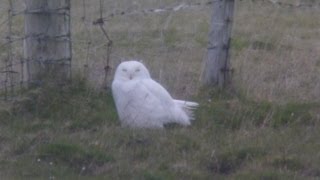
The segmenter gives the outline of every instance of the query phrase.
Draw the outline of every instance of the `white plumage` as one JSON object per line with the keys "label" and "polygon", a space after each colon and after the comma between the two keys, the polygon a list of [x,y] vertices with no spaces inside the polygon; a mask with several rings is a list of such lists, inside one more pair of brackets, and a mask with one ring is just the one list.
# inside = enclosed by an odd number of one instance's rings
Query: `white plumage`
{"label": "white plumage", "polygon": [[143,64],[137,61],[127,61],[122,63],[117,67],[112,85],[112,92],[121,124],[124,126],[138,128],[163,128],[164,124],[169,123],[176,123],[187,126],[191,124],[190,120],[194,120],[193,111],[198,105],[198,103],[180,100],[176,100],[172,98],[165,88],[151,78],[148,70]]}

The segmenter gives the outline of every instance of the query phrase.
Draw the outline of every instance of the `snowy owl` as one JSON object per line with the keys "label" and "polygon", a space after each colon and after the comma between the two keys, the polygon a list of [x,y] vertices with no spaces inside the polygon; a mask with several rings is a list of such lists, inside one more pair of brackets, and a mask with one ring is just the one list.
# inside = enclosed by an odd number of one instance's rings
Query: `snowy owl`
{"label": "snowy owl", "polygon": [[198,103],[180,100],[176,100],[172,98],[165,88],[151,78],[148,70],[143,64],[137,61],[127,61],[122,63],[117,67],[112,85],[112,92],[119,118],[121,122],[122,126],[136,128],[163,128],[165,123],[177,123],[186,126],[191,124],[190,120],[194,120],[193,111],[198,105]]}

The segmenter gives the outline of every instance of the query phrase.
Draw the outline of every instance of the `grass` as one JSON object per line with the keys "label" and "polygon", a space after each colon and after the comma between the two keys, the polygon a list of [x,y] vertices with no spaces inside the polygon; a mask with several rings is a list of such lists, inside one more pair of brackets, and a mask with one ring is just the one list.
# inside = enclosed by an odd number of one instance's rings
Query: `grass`
{"label": "grass", "polygon": [[[73,84],[69,86],[55,87],[48,85],[23,92],[12,102],[0,102],[0,179],[144,179],[148,180],[173,179],[282,179],[320,179],[319,156],[320,148],[319,139],[320,135],[319,72],[319,35],[318,8],[308,9],[293,9],[277,7],[262,2],[238,1],[233,34],[231,63],[234,69],[233,88],[224,92],[220,89],[200,88],[199,78],[201,71],[201,62],[205,57],[210,20],[210,8],[198,8],[171,13],[139,15],[114,17],[106,22],[105,27],[114,43],[111,58],[112,69],[105,80],[106,40],[99,28],[91,24],[99,15],[99,1],[86,1],[86,22],[82,23],[83,9],[80,1],[73,1],[72,17],[73,53]],[[193,99],[201,104],[196,114],[197,119],[187,128],[171,125],[164,130],[138,130],[121,128],[109,88],[102,90],[101,85],[110,85],[116,65],[122,60],[130,58],[143,59],[155,79],[166,87],[173,96],[178,98]],[[105,1],[105,15],[118,9],[140,9],[169,6],[181,2],[171,0],[155,1],[136,0],[134,5],[124,1]],[[17,36],[22,33],[23,16],[16,16],[14,22],[14,31]],[[14,59],[22,58],[22,44],[18,42],[14,46]],[[0,2],[0,21],[5,17],[7,3]],[[0,57],[6,58],[6,47],[0,49]],[[1,34],[6,31],[6,26],[0,26]],[[15,65],[14,70],[20,72],[20,67]],[[19,83],[20,73],[14,79]],[[85,79],[76,77],[80,73]]]}
{"label": "grass", "polygon": [[219,90],[208,90],[195,98],[202,104],[197,113],[197,119],[191,127],[170,126],[163,130],[141,130],[120,128],[111,94],[107,91],[101,92],[91,88],[87,85],[86,81],[79,78],[74,80],[72,85],[58,88],[50,86],[36,88],[26,92],[20,99],[0,111],[0,158],[0,177],[6,179],[23,179],[27,178],[36,179],[52,178],[63,179],[210,179],[289,179],[293,178],[314,179],[319,178],[319,158],[315,158],[320,150],[318,141],[319,135],[319,119],[318,114],[320,106],[316,104],[278,104],[263,102],[257,102],[231,92],[223,92]]}
{"label": "grass", "polygon": [[[150,71],[153,78],[164,84],[176,97],[183,98],[195,95],[200,88],[199,78],[201,73],[202,62],[205,58],[210,22],[211,8],[207,7],[198,7],[173,13],[143,14],[116,16],[105,21],[105,27],[113,43],[110,66],[113,67],[105,79],[106,53],[106,47],[107,41],[99,27],[91,23],[99,18],[99,0],[85,1],[85,10],[81,1],[72,1],[72,12],[73,61],[72,65],[73,71],[85,73],[91,85],[100,88],[106,84],[110,85],[115,68],[121,60],[134,59],[143,59]],[[318,94],[320,85],[317,80],[319,72],[319,22],[316,21],[319,9],[316,2],[304,1],[300,3],[314,3],[316,7],[312,8],[297,8],[279,7],[266,2],[256,2],[240,1],[236,3],[236,7],[232,38],[231,59],[235,87],[242,91],[244,95],[260,101],[269,101],[278,103],[297,102],[319,102]],[[109,1],[104,2],[104,16],[124,10],[129,12],[158,7],[168,7],[180,4],[181,0],[151,1],[139,0],[129,3],[125,1]],[[23,16],[18,15],[13,18],[14,35],[20,37],[23,33]],[[22,41],[16,41],[13,46],[14,60],[19,60],[23,55]],[[2,2],[1,7],[1,20],[5,20],[8,3]],[[17,11],[23,9],[23,0],[14,0],[14,6]],[[0,56],[4,61],[7,57],[6,48],[0,48]],[[6,26],[2,25],[0,29],[0,36],[6,37]],[[14,83],[19,83],[22,74],[17,73],[14,78]],[[14,71],[21,73],[21,68],[19,63],[13,67]],[[4,81],[4,72],[0,79]],[[280,2],[295,3],[284,0]],[[86,21],[82,21],[83,16]],[[198,2],[206,2],[202,0]]]}

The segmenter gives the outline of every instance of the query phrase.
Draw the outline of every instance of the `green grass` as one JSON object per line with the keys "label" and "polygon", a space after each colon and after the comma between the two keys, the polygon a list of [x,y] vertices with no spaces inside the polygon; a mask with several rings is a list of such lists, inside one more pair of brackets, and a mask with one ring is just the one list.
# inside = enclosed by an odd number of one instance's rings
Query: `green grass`
{"label": "green grass", "polygon": [[231,92],[223,92],[219,90],[205,90],[201,95],[194,97],[202,104],[197,112],[197,120],[193,122],[192,127],[169,126],[164,130],[138,130],[121,128],[117,116],[112,97],[109,91],[99,92],[88,87],[85,80],[73,80],[73,85],[58,88],[49,86],[28,91],[16,102],[7,104],[0,113],[0,158],[0,177],[6,179],[46,179],[51,178],[66,179],[213,179],[290,179],[294,177],[301,179],[319,179],[319,158],[315,158],[320,150],[319,141],[319,105],[291,103],[279,105],[268,102],[257,102]]}
{"label": "green grass", "polygon": [[[88,73],[84,75],[89,82],[76,78],[71,86],[55,87],[50,85],[25,91],[15,102],[0,102],[0,179],[144,179],[148,180],[173,179],[227,179],[245,180],[320,179],[319,141],[320,135],[320,108],[319,99],[319,69],[318,32],[319,22],[314,20],[318,18],[318,10],[304,9],[289,10],[260,2],[239,1],[237,4],[232,42],[232,54],[231,63],[234,70],[234,84],[236,91],[205,88],[198,92],[199,84],[200,66],[206,52],[210,22],[210,8],[197,9],[168,14],[123,16],[113,18],[107,22],[105,27],[114,43],[111,59],[111,65],[114,71],[121,58],[142,58],[155,79],[163,84],[173,96],[181,98],[193,96],[201,105],[196,114],[197,118],[190,127],[182,127],[178,125],[168,125],[165,130],[137,130],[121,128],[116,112],[110,90],[100,90],[101,79],[104,75],[105,57],[105,38],[99,28],[90,25],[98,16],[99,2],[87,2],[87,25],[82,24],[83,8],[78,1],[74,1],[72,10],[73,44],[74,51],[73,70],[81,73],[84,64],[88,63]],[[153,7],[165,7],[176,3],[172,0],[162,1],[153,1],[137,0],[138,10]],[[113,12],[114,8],[127,9],[131,5],[126,1],[105,2],[106,13]],[[14,34],[21,34],[22,16],[16,16]],[[21,45],[16,44],[14,53],[17,60],[22,57]],[[1,56],[7,57],[3,47],[0,51]],[[87,51],[88,40],[92,43]],[[108,84],[113,75],[109,75]],[[88,55],[89,62],[85,62]]]}
{"label": "green grass", "polygon": [[240,168],[243,164],[251,160],[256,158],[265,156],[266,154],[265,150],[254,147],[245,147],[247,148],[237,149],[233,149],[227,150],[215,156],[212,159],[208,167],[210,170],[216,173],[223,174],[229,174],[235,171]]}
{"label": "green grass", "polygon": [[[111,161],[113,161],[113,157],[107,156],[105,152],[93,147],[88,149],[89,148],[83,148],[78,145],[71,142],[57,142],[59,143],[46,144],[39,147],[38,156],[39,160],[43,160],[48,161],[52,163],[56,163],[65,164],[70,167],[73,167],[75,171],[84,171],[89,174],[93,169]],[[86,167],[89,163],[91,167]]]}

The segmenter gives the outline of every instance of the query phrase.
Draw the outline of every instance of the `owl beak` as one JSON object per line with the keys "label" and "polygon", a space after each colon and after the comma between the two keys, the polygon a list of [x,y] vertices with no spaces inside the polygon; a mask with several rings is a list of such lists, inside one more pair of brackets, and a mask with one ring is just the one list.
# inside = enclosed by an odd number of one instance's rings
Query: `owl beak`
{"label": "owl beak", "polygon": [[133,79],[133,75],[130,75],[129,78],[131,81]]}

